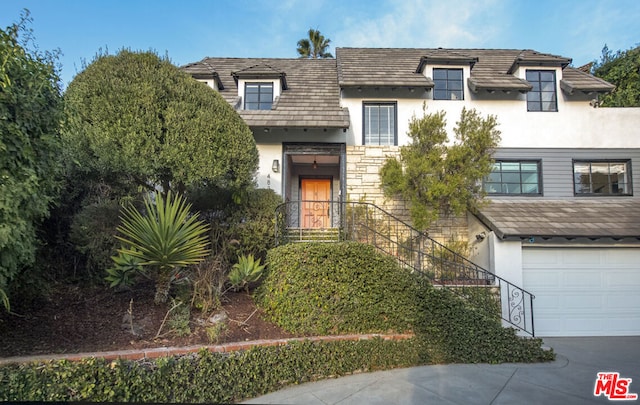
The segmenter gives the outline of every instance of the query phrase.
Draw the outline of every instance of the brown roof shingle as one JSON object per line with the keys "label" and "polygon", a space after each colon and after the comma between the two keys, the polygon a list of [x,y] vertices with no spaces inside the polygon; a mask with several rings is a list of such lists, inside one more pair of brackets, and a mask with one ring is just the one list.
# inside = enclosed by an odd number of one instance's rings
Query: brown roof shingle
{"label": "brown roof shingle", "polygon": [[477,215],[479,219],[502,239],[517,237],[553,237],[576,238],[580,237],[593,238],[623,238],[627,237],[640,238],[640,204],[637,200],[624,198],[587,198],[589,199],[557,200],[518,199],[494,200],[480,209]]}
{"label": "brown roof shingle", "polygon": [[233,73],[237,76],[286,75],[286,89],[282,91],[271,110],[237,110],[249,126],[280,127],[296,127],[349,128],[349,113],[340,104],[340,90],[337,82],[336,59],[290,59],[268,58],[206,58],[200,62],[182,67],[189,73],[208,65],[219,77],[224,88],[220,93],[229,103],[235,106],[238,101],[238,88]]}

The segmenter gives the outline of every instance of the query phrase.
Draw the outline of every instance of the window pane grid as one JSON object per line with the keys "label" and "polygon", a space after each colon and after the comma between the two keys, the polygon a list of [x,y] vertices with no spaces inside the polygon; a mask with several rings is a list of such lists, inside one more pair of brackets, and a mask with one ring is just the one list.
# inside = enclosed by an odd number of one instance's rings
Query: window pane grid
{"label": "window pane grid", "polygon": [[364,104],[364,130],[364,145],[395,145],[395,133],[396,129],[395,120],[395,114],[396,104],[371,104]]}
{"label": "window pane grid", "polygon": [[555,71],[548,71],[526,70],[526,80],[532,85],[532,89],[527,94],[527,105],[528,111],[557,111],[557,100],[555,74]]}
{"label": "window pane grid", "polygon": [[433,94],[434,100],[464,100],[463,85],[463,73],[462,69],[433,69],[434,83],[434,92]]}
{"label": "window pane grid", "polygon": [[539,173],[540,169],[540,162],[496,161],[493,166],[492,173],[487,176],[483,182],[483,190],[489,194],[524,195],[522,194],[537,195],[541,194],[540,177]]}
{"label": "window pane grid", "polygon": [[270,110],[273,102],[273,83],[247,83],[245,86],[245,110]]}
{"label": "window pane grid", "polygon": [[574,193],[577,195],[632,195],[629,173],[629,162],[596,161],[590,162],[580,162],[576,161],[573,166],[574,176]]}

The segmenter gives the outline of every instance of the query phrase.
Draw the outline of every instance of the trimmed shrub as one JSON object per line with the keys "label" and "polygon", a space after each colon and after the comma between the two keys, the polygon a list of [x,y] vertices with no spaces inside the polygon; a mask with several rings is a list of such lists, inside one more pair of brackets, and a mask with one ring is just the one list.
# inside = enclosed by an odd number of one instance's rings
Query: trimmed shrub
{"label": "trimmed shrub", "polygon": [[415,279],[410,273],[399,268],[394,258],[377,252],[373,246],[352,242],[336,243],[298,243],[281,246],[269,251],[267,260],[268,264],[267,274],[257,292],[257,301],[278,325],[289,331],[301,333],[322,334],[386,332],[392,331],[401,332],[411,330],[416,317],[417,306],[415,301],[416,287]]}
{"label": "trimmed shrub", "polygon": [[286,386],[329,377],[340,376],[360,371],[370,371],[417,365],[418,359],[414,344],[411,340],[399,341],[385,341],[381,339],[359,341],[317,342],[306,341],[275,347],[256,347],[246,351],[227,354],[213,353],[203,350],[196,355],[162,358],[137,362],[124,360],[106,361],[102,359],[88,358],[78,362],[56,361],[0,367],[0,401],[39,401],[141,402],[176,403],[186,402],[205,403],[230,403],[265,394]]}

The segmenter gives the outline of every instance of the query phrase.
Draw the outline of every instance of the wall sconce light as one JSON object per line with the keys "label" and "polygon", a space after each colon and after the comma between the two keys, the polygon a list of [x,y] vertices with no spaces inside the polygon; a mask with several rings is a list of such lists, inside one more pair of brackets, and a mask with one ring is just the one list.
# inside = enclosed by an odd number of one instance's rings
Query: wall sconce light
{"label": "wall sconce light", "polygon": [[315,158],[314,159],[314,163],[313,161],[312,167],[314,170],[318,168],[318,165]]}
{"label": "wall sconce light", "polygon": [[274,173],[278,173],[280,169],[279,159],[274,159],[272,165],[272,170]]}

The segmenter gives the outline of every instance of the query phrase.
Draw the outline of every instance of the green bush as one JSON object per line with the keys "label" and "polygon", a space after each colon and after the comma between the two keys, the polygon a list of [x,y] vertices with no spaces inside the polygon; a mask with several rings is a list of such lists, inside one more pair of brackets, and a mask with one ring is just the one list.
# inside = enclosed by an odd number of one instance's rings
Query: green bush
{"label": "green bush", "polygon": [[137,362],[122,360],[113,361],[91,358],[76,362],[54,361],[0,367],[0,401],[28,401],[159,402],[230,403],[272,392],[285,386],[328,377],[340,376],[359,371],[370,371],[418,365],[418,357],[413,340],[387,341],[378,339],[359,341],[319,342],[302,341],[276,347],[256,347],[246,351],[227,354],[213,353],[203,350],[194,355]]}
{"label": "green bush", "polygon": [[113,266],[111,257],[117,254],[117,250],[121,243],[115,239],[116,229],[120,221],[121,206],[117,200],[102,200],[102,201],[87,205],[75,216],[71,224],[70,239],[76,249],[85,257],[87,274],[94,276],[102,276],[105,270]]}
{"label": "green bush", "polygon": [[363,333],[393,330],[398,331],[412,330],[416,335],[419,354],[423,363],[532,362],[553,360],[554,354],[541,348],[542,340],[518,337],[514,329],[503,327],[499,317],[494,315],[498,309],[494,291],[486,287],[466,288],[464,292],[466,299],[448,289],[433,287],[426,278],[402,270],[393,258],[379,253],[371,246],[350,242],[331,244],[292,244],[281,246],[269,252],[269,266],[267,275],[257,292],[257,301],[279,326],[294,332],[313,333]]}
{"label": "green bush", "polygon": [[281,246],[269,251],[267,260],[269,264],[267,274],[257,292],[257,301],[278,325],[290,331],[315,334],[332,333],[362,333],[395,331],[400,332],[411,330],[414,322],[417,308],[415,300],[416,284],[411,274],[399,268],[394,258],[380,253],[373,246],[352,242],[336,243],[298,243]]}

